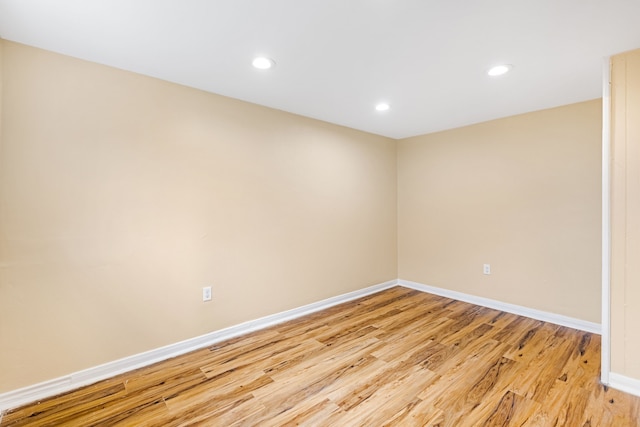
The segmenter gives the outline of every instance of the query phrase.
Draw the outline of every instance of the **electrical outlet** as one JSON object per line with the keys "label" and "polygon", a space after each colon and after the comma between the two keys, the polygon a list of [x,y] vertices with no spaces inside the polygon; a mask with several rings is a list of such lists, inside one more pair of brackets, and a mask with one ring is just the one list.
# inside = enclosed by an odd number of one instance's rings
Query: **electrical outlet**
{"label": "electrical outlet", "polygon": [[202,297],[203,301],[211,301],[212,297],[212,289],[209,285],[208,287],[203,287],[202,290]]}
{"label": "electrical outlet", "polygon": [[490,264],[483,264],[483,274],[488,275],[492,274],[491,273],[491,268]]}

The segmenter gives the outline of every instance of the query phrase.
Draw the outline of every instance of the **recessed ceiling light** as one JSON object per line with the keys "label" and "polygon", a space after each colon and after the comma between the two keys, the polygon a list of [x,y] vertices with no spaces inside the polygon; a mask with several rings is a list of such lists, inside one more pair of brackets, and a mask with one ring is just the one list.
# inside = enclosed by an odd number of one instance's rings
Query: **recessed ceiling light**
{"label": "recessed ceiling light", "polygon": [[487,73],[490,76],[494,77],[503,75],[510,71],[512,69],[512,65],[506,64],[500,64],[502,65],[497,65],[489,69]]}
{"label": "recessed ceiling light", "polygon": [[269,69],[273,67],[275,65],[275,61],[270,58],[266,57],[256,57],[252,62],[252,64],[255,68],[263,70]]}
{"label": "recessed ceiling light", "polygon": [[383,103],[378,103],[375,107],[376,111],[382,112],[390,109],[390,105],[387,103],[381,102]]}

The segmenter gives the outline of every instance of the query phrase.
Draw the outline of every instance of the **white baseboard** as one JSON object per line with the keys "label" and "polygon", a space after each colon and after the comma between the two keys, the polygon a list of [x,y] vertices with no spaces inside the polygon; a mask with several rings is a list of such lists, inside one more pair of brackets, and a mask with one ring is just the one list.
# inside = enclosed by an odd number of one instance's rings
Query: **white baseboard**
{"label": "white baseboard", "polygon": [[618,390],[637,396],[640,396],[640,380],[635,379],[619,374],[613,372],[609,372],[609,380],[607,385]]}
{"label": "white baseboard", "polygon": [[232,338],[306,315],[349,301],[381,291],[397,285],[397,281],[393,280],[289,310],[246,322],[180,342],[121,359],[55,379],[12,391],[0,394],[0,419],[2,411],[76,389],[122,373],[143,367],[211,345]]}
{"label": "white baseboard", "polygon": [[601,324],[590,322],[570,317],[534,309],[526,307],[463,293],[404,280],[399,279],[398,284],[405,287],[473,304],[486,307],[519,315],[575,329],[598,334],[601,334]]}

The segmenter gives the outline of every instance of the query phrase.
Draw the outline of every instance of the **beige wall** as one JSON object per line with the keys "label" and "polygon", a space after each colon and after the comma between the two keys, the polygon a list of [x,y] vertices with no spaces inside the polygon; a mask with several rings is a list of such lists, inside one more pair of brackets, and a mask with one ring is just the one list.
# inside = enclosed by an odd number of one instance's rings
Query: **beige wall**
{"label": "beige wall", "polygon": [[612,173],[611,180],[611,358],[611,371],[640,381],[640,335],[637,330],[640,325],[640,123],[638,119],[640,115],[640,50],[630,52],[612,57],[611,66]]}
{"label": "beige wall", "polygon": [[[595,100],[578,104],[516,116],[443,132],[402,140],[398,145],[398,255],[399,278],[600,323],[601,218],[601,100]],[[492,275],[482,275],[483,263],[491,263]]]}
{"label": "beige wall", "polygon": [[[2,53],[2,115],[0,171],[0,393],[246,321],[396,278],[396,146],[392,140],[308,119],[5,41]],[[213,286],[213,302],[201,302],[201,287]]]}
{"label": "beige wall", "polygon": [[[0,393],[253,319],[396,278],[401,278],[592,321],[600,322],[600,101],[593,101],[399,141],[394,141],[0,40],[0,346]],[[201,303],[201,287],[212,285],[214,301]],[[482,276],[482,263],[492,263],[493,275]]]}

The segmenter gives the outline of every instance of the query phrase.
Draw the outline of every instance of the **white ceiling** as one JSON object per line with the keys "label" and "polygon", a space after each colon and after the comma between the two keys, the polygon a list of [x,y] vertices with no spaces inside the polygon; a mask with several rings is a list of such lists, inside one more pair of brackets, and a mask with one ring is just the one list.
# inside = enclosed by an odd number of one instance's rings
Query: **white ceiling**
{"label": "white ceiling", "polygon": [[[640,0],[55,0],[0,0],[0,38],[30,45],[294,113],[390,137],[401,138],[590,99],[601,97],[603,57],[640,47]],[[254,56],[261,54],[273,58],[278,65],[270,71],[257,71],[250,66]],[[496,62],[514,64],[511,74],[491,79],[485,71]],[[392,106],[386,113],[375,112],[374,105],[383,99]]]}

